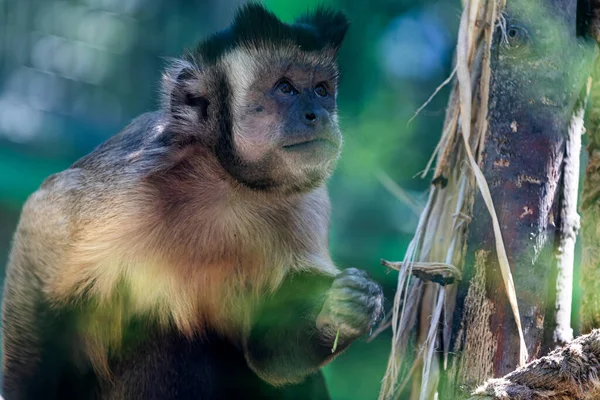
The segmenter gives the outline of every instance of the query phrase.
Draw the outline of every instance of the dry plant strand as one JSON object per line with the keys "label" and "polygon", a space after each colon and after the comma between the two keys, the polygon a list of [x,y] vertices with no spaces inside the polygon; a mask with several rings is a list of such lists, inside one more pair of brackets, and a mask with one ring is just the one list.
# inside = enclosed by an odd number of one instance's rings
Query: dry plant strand
{"label": "dry plant strand", "polygon": [[366,343],[370,343],[371,342],[380,334],[386,330],[391,326],[392,322],[391,315],[390,316],[386,316],[386,317],[381,323],[377,329],[366,339]]}
{"label": "dry plant strand", "polygon": [[[454,95],[450,101],[450,103],[447,111],[451,117],[446,122],[440,140],[427,165],[426,171],[429,169],[436,155],[438,156],[438,160],[434,175],[434,180],[445,175],[450,168],[450,158],[455,149],[453,145],[456,136],[459,117],[457,103],[456,105],[457,100]],[[456,82],[455,84],[455,92],[457,89]]]}
{"label": "dry plant strand", "polygon": [[[382,386],[379,399],[389,399],[393,397],[396,392],[398,378],[402,360],[407,343],[406,338],[412,326],[411,320],[416,318],[415,305],[419,300],[410,296],[409,289],[409,277],[411,273],[411,261],[415,259],[425,232],[425,226],[431,212],[431,204],[435,201],[436,191],[431,191],[423,212],[421,214],[415,234],[408,247],[404,260],[406,267],[399,272],[396,295],[394,299],[392,318],[392,324],[391,324],[393,335],[391,351],[386,371],[382,381]],[[418,280],[416,286],[420,286]]]}
{"label": "dry plant strand", "polygon": [[436,300],[425,344],[428,346],[425,349],[425,355],[423,358],[423,367],[420,400],[429,400],[437,391],[437,386],[438,382],[436,380],[435,385],[430,384],[432,364],[433,364],[436,341],[438,334],[439,323],[444,306],[446,292],[445,287],[438,287]]}
{"label": "dry plant strand", "polygon": [[339,337],[340,333],[340,329],[338,328],[333,345],[332,350],[331,348],[331,353],[335,353],[336,350],[338,345]]}
{"label": "dry plant strand", "polygon": [[451,73],[434,91],[430,96],[417,110],[407,123],[408,127],[414,119],[425,109],[442,89],[450,83],[452,82],[456,73],[456,66]]}
{"label": "dry plant strand", "polygon": [[382,185],[392,194],[399,200],[403,203],[407,205],[415,215],[419,216],[421,214],[422,208],[406,191],[395,182],[391,178],[388,174],[383,171],[380,170],[376,171],[376,176]]}
{"label": "dry plant strand", "polygon": [[[438,262],[412,262],[412,274],[422,280],[427,281],[435,282],[443,286],[451,284],[462,279],[462,273],[458,268],[450,264]],[[381,260],[381,264],[386,267],[399,271],[403,268],[404,264],[403,262],[392,262],[384,260]]]}

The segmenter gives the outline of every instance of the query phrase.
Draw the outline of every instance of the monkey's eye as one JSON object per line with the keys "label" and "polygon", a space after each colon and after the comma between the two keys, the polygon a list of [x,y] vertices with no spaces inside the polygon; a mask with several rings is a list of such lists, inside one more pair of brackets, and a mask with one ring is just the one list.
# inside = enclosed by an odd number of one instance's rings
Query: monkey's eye
{"label": "monkey's eye", "polygon": [[506,30],[506,44],[513,48],[518,48],[527,43],[529,35],[526,29],[518,25],[509,25]]}
{"label": "monkey's eye", "polygon": [[278,90],[282,93],[288,95],[294,95],[298,93],[298,92],[295,88],[289,81],[284,79],[279,82],[277,86]]}
{"label": "monkey's eye", "polygon": [[315,87],[314,92],[320,97],[325,97],[329,94],[328,93],[327,89],[324,84],[320,83],[322,84],[319,84]]}

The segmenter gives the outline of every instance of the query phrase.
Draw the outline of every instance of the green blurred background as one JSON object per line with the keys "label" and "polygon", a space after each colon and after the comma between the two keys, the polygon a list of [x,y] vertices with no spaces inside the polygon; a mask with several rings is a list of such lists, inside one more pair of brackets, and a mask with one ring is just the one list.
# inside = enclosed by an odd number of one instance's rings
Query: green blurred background
{"label": "green blurred background", "polygon": [[[227,25],[240,0],[0,0],[0,265],[3,269],[22,203],[47,175],[63,169],[120,129],[136,115],[155,108],[157,104],[157,85],[166,57],[178,56],[203,36]],[[422,204],[428,181],[415,177],[425,166],[439,138],[448,94],[446,88],[410,126],[407,121],[449,73],[460,11],[459,0],[341,0],[315,1],[265,0],[265,4],[287,22],[312,7],[324,3],[346,12],[351,21],[351,28],[340,54],[342,76],[339,95],[340,119],[345,138],[344,153],[335,175],[329,184],[333,206],[331,240],[333,257],[340,266],[354,266],[368,270],[384,286],[389,308],[395,292],[396,273],[390,273],[378,264],[380,259],[400,260],[416,226],[418,210],[395,197],[377,180],[376,171],[384,171],[412,197],[415,203]],[[388,330],[369,343],[359,342],[325,369],[333,399],[375,399],[387,364],[391,335]]]}

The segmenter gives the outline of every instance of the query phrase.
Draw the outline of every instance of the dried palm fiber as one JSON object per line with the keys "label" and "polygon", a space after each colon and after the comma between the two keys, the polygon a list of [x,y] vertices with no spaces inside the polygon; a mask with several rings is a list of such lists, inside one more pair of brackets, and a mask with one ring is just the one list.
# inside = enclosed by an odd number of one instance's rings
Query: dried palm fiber
{"label": "dried palm fiber", "polygon": [[[487,120],[490,74],[490,51],[494,30],[501,21],[501,12],[505,5],[505,0],[464,0],[457,45],[455,78],[453,85],[441,139],[436,149],[437,159],[433,183],[426,206],[421,215],[417,229],[400,268],[391,325],[393,332],[392,347],[379,398],[385,400],[398,398],[410,379],[413,384],[412,398],[433,399],[437,391],[441,365],[434,353],[441,348],[444,354],[443,364],[446,365],[451,331],[450,321],[452,317],[456,293],[456,285],[441,286],[437,283],[411,278],[414,264],[450,265],[461,270],[464,258],[467,225],[470,219],[475,191],[479,190],[492,218],[497,252],[507,295],[514,315],[520,339],[520,364],[524,366],[527,356],[513,281],[496,214],[486,181],[478,166],[488,126]],[[411,368],[403,364],[411,338],[417,342],[417,355]]]}
{"label": "dried palm fiber", "polygon": [[476,390],[470,400],[519,400],[536,399],[555,400],[588,399],[592,400],[600,398],[600,330],[594,330],[590,334],[578,337],[567,345],[510,373],[502,378],[491,379]]}

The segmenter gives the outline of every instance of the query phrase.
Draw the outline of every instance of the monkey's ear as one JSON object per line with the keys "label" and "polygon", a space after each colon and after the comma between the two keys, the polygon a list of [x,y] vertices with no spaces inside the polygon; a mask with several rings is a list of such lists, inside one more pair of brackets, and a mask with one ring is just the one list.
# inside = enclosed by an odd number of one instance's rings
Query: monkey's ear
{"label": "monkey's ear", "polygon": [[174,119],[184,119],[197,118],[202,120],[206,118],[208,109],[209,101],[207,97],[201,94],[200,90],[202,78],[202,72],[197,67],[186,61],[178,60],[163,74],[162,90],[163,94],[163,109],[169,113]]}
{"label": "monkey's ear", "polygon": [[264,38],[271,38],[278,37],[281,33],[287,29],[285,24],[280,21],[275,14],[269,11],[261,4],[254,1],[250,1],[239,8],[232,25],[232,29],[236,36],[248,40]]}
{"label": "monkey's ear", "polygon": [[297,20],[298,23],[309,24],[315,28],[321,40],[329,46],[337,50],[340,48],[349,27],[349,21],[343,13],[334,11],[322,6],[313,12],[302,17]]}

